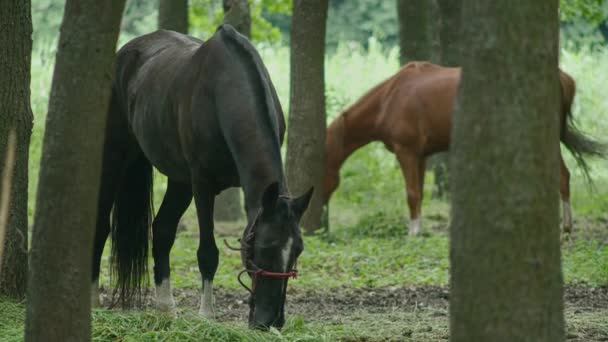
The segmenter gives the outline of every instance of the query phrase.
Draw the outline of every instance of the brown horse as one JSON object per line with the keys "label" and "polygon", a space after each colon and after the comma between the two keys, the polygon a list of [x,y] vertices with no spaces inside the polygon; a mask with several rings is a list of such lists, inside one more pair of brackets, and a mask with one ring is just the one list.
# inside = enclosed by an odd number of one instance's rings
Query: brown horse
{"label": "brown horse", "polygon": [[[346,159],[356,150],[373,141],[382,141],[388,150],[395,153],[405,179],[407,197],[411,221],[408,234],[415,235],[420,231],[420,216],[425,170],[425,159],[432,154],[448,150],[450,142],[451,119],[452,111],[461,75],[460,68],[446,68],[426,62],[410,62],[395,74],[372,89],[335,119],[327,129],[326,142],[326,165],[324,179],[324,197],[327,202],[339,184],[339,169]],[[561,128],[560,139],[571,152],[587,176],[587,165],[583,159],[584,155],[603,155],[603,146],[581,134],[572,125],[571,107],[575,93],[575,82],[570,76],[560,70],[561,98]],[[561,167],[560,190],[563,206],[563,232],[570,232],[572,227],[572,217],[569,197],[569,172],[560,154]]]}

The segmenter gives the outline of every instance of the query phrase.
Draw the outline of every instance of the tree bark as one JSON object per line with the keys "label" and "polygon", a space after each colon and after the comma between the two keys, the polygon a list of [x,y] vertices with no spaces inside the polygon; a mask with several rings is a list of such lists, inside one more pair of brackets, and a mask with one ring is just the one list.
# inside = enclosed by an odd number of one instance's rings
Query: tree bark
{"label": "tree bark", "polygon": [[249,4],[247,0],[223,0],[224,19],[224,23],[230,24],[239,32],[244,35],[251,40],[251,19],[250,8]]}
{"label": "tree bark", "polygon": [[558,39],[559,33],[558,0],[520,2],[517,7],[507,0],[491,1],[465,0],[463,4],[463,18],[467,18],[461,41],[463,73],[452,132],[451,158],[452,220],[450,230],[451,291],[450,298],[450,325],[451,341],[564,341],[563,290],[559,236],[558,197],[559,173],[559,121]]}
{"label": "tree bark", "polygon": [[[216,197],[214,208],[214,219],[220,221],[236,221],[244,217],[244,212],[242,204],[241,195],[242,191],[238,188],[231,188],[225,190]],[[251,20],[249,4],[247,0],[223,0],[224,22],[231,25],[238,31],[250,39],[251,29]]]}
{"label": "tree bark", "polygon": [[0,296],[6,296],[21,300],[25,296],[27,271],[28,227],[28,163],[30,138],[33,124],[33,116],[30,103],[30,91],[32,36],[31,0],[9,0],[0,2],[0,23],[6,23],[0,33],[0,65],[2,70],[0,77],[0,174],[4,174],[5,167],[4,162],[7,151],[7,144],[9,132],[14,129],[17,137],[15,148],[15,161],[10,189],[0,189],[1,192],[10,191],[9,213],[2,260],[0,266]]}
{"label": "tree bark", "polygon": [[244,218],[244,209],[241,197],[242,190],[239,188],[230,188],[225,190],[216,196],[214,206],[214,220],[228,222],[238,221],[239,219]]}
{"label": "tree bark", "polygon": [[188,15],[188,0],[159,0],[158,23],[158,28],[161,29],[171,30],[182,33],[187,34],[189,26]]}
{"label": "tree bark", "polygon": [[[444,66],[459,67],[460,45],[458,40],[460,33],[460,28],[462,0],[436,0],[438,17],[440,18],[438,28],[439,42],[438,57],[437,55],[438,63]],[[436,154],[432,158],[434,176],[434,187],[432,195],[436,198],[444,198],[449,192],[449,174],[447,166],[448,162],[448,152]]]}
{"label": "tree bark", "polygon": [[440,17],[439,33],[440,41],[440,54],[439,58],[440,62],[443,66],[447,66],[456,67],[460,66],[459,60],[460,50],[459,38],[461,27],[461,16],[462,0],[436,0],[438,6]]}
{"label": "tree bark", "polygon": [[429,0],[396,0],[399,28],[400,56],[400,63],[403,65],[411,61],[430,61],[432,56],[433,42],[433,33],[436,20],[431,20],[431,16],[433,9],[433,1]]}
{"label": "tree bark", "polygon": [[39,185],[36,202],[27,295],[27,307],[25,341],[86,341],[91,339],[90,308],[90,285],[92,250],[101,167],[102,149],[111,82],[112,69],[124,0],[103,1],[91,0],[67,0],[60,35],[50,97],[41,161]]}
{"label": "tree bark", "polygon": [[306,212],[301,220],[301,224],[308,233],[321,227],[321,218],[323,209],[322,188],[321,184],[324,166],[326,117],[325,106],[324,61],[326,24],[328,5],[328,0],[294,0],[293,5],[291,36],[291,74],[290,111],[288,125],[286,167],[287,180],[292,193],[297,194],[305,193],[312,185],[316,190]]}

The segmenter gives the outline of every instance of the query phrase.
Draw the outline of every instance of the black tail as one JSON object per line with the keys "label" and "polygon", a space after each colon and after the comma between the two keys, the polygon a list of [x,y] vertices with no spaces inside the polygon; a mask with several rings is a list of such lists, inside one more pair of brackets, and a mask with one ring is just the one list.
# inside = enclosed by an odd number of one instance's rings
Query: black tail
{"label": "black tail", "polygon": [[141,304],[143,289],[148,287],[148,275],[147,271],[150,229],[153,216],[152,200],[153,186],[152,166],[140,151],[139,156],[126,168],[113,208],[111,234],[112,242],[111,261],[112,277],[116,282],[114,297],[118,294],[118,301],[125,307],[134,304]]}
{"label": "black tail", "polygon": [[588,156],[605,158],[607,148],[606,144],[595,140],[585,135],[575,126],[571,109],[576,89],[574,81],[569,75],[562,72],[560,74],[562,97],[562,108],[561,135],[560,139],[572,155],[581,169],[586,180],[591,184],[591,179],[589,171],[589,166],[584,158]]}

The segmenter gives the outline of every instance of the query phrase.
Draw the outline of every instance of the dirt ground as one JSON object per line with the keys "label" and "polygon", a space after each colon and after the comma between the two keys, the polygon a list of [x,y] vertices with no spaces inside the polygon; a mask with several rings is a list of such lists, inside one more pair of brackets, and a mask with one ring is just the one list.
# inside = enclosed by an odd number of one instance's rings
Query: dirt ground
{"label": "dirt ground", "polygon": [[[322,290],[300,290],[290,287],[286,309],[287,318],[293,315],[302,316],[307,323],[322,326],[339,326],[350,325],[354,332],[352,338],[345,338],[349,341],[444,340],[448,338],[447,334],[449,293],[447,288],[434,286],[404,287],[393,286],[382,288],[351,288],[345,287]],[[569,341],[608,341],[608,330],[601,328],[608,325],[602,323],[599,328],[585,323],[587,316],[604,322],[608,321],[608,287],[594,288],[583,285],[568,285],[565,292],[565,301]],[[248,314],[247,293],[244,289],[236,290],[219,288],[215,290],[217,320],[225,322],[232,321],[245,322]],[[174,289],[174,294],[178,307],[178,312],[197,310],[200,298],[198,289]],[[153,309],[153,299],[150,295],[146,301],[146,308]],[[364,329],[362,337],[360,326],[368,325],[372,323],[366,334]],[[376,334],[375,329],[381,331]]]}

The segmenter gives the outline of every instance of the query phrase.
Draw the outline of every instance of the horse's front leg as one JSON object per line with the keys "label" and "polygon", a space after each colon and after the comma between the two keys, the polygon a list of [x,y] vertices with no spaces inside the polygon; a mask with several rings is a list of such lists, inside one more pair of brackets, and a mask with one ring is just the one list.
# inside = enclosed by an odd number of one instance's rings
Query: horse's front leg
{"label": "horse's front leg", "polygon": [[191,185],[174,182],[169,179],[167,189],[160,208],[153,222],[153,245],[154,269],[154,278],[156,290],[156,296],[157,308],[162,311],[170,311],[174,309],[175,305],[172,293],[170,279],[170,251],[175,241],[177,226],[181,217],[191,202],[192,198],[192,194]]}
{"label": "horse's front leg", "polygon": [[563,206],[562,215],[562,225],[564,234],[568,234],[572,232],[573,223],[572,220],[572,213],[570,203],[570,188],[569,184],[570,178],[570,174],[566,166],[560,152],[560,192]]}
{"label": "horse's front leg", "polygon": [[197,253],[198,264],[202,279],[202,290],[199,314],[208,318],[213,318],[215,315],[214,308],[213,285],[213,280],[218,266],[219,256],[219,252],[215,242],[213,216],[215,194],[202,182],[193,181],[193,190],[199,224],[199,245]]}

